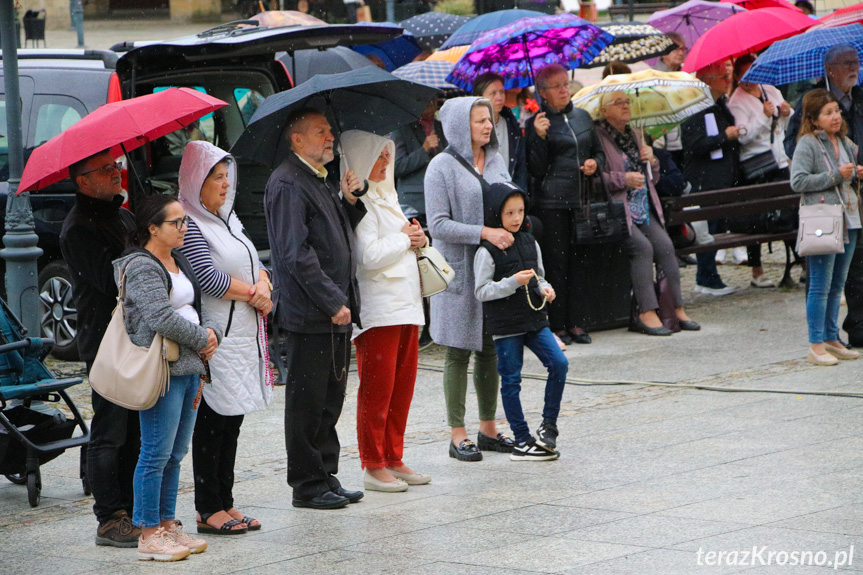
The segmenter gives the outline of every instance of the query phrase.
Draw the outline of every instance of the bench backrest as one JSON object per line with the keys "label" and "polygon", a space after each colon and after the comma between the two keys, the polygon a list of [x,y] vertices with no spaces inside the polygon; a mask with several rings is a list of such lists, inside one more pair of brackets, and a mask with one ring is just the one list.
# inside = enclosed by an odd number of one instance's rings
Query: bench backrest
{"label": "bench backrest", "polygon": [[662,198],[662,205],[667,225],[677,225],[687,222],[741,216],[786,208],[793,208],[800,204],[800,194],[792,190],[789,181],[774,182],[701,192],[678,197]]}

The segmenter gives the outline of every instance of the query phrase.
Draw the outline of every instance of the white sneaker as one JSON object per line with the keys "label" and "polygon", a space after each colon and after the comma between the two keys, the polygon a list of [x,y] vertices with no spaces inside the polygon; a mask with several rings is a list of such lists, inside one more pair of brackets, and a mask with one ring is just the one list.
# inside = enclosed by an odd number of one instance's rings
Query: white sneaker
{"label": "white sneaker", "polygon": [[721,249],[716,251],[715,260],[717,264],[724,264],[726,260],[726,251],[725,249]]}
{"label": "white sneaker", "polygon": [[177,561],[187,558],[190,554],[189,548],[176,544],[164,529],[160,527],[149,537],[145,539],[142,533],[138,543],[138,559],[143,560],[166,561]]}
{"label": "white sneaker", "polygon": [[510,459],[514,461],[545,461],[558,459],[561,456],[559,452],[538,442],[532,438],[525,443],[516,443],[513,451],[510,455]]}
{"label": "white sneaker", "polygon": [[703,286],[697,286],[702,294],[716,296],[723,296],[731,294],[736,292],[738,288],[731,286],[725,286],[721,288],[711,288]]}
{"label": "white sneaker", "polygon": [[183,531],[182,523],[178,520],[175,520],[174,525],[165,530],[167,535],[177,544],[188,548],[191,554],[195,554],[200,553],[206,550],[208,545],[206,541],[202,539],[194,537]]}
{"label": "white sneaker", "polygon": [[764,274],[762,274],[756,278],[752,278],[750,282],[750,286],[757,288],[771,288],[776,287],[776,284]]}
{"label": "white sneaker", "polygon": [[748,253],[746,247],[736,247],[732,249],[732,257],[735,263],[739,265],[743,265],[748,263]]}

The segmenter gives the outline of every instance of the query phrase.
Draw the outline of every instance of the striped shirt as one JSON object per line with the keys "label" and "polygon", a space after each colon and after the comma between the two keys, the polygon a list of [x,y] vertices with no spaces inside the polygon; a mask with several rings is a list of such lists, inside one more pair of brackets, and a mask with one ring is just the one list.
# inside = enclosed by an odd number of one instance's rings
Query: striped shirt
{"label": "striped shirt", "polygon": [[[189,262],[197,278],[202,292],[220,300],[227,292],[231,283],[231,277],[226,273],[217,270],[214,266],[209,247],[206,240],[194,220],[190,219],[183,245],[180,250]],[[261,263],[259,269],[267,270]]]}

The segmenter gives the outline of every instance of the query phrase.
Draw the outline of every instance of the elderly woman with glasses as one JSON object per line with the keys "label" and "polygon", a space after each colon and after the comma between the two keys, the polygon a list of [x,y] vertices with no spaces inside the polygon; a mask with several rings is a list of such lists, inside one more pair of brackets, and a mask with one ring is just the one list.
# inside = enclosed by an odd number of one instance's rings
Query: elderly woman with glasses
{"label": "elderly woman with glasses", "polygon": [[679,268],[672,243],[664,227],[663,215],[655,185],[660,176],[659,163],[652,150],[629,125],[631,114],[630,100],[623,91],[603,94],[600,107],[602,118],[597,123],[597,132],[605,153],[606,161],[603,168],[605,186],[614,201],[622,201],[626,207],[630,236],[622,243],[630,262],[630,273],[637,304],[641,312],[637,321],[630,329],[647,335],[668,336],[673,332],[664,326],[657,313],[659,305],[654,284],[654,262],[658,264],[668,280],[681,329],[693,331],[700,329],[699,325],[688,317],[683,307]]}
{"label": "elderly woman with glasses", "polygon": [[537,89],[542,99],[542,110],[529,120],[526,128],[528,168],[535,181],[532,191],[533,214],[543,222],[544,232],[540,240],[548,282],[559,289],[555,303],[548,312],[551,329],[563,343],[591,343],[591,337],[576,325],[578,307],[575,295],[578,272],[578,261],[573,252],[575,225],[581,206],[582,175],[591,177],[604,162],[604,154],[589,114],[585,111],[572,105],[568,72],[561,66],[555,64],[539,69],[535,79]]}

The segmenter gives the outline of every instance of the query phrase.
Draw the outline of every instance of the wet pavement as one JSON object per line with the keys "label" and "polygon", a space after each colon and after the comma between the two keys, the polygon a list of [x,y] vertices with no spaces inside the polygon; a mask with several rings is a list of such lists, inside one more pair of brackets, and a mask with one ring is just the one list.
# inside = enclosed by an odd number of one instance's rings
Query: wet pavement
{"label": "wet pavement", "polygon": [[[0,479],[0,573],[89,574],[118,573],[380,574],[489,575],[546,573],[691,575],[704,573],[805,574],[863,568],[859,547],[863,534],[863,438],[863,404],[859,398],[811,395],[830,391],[861,392],[861,361],[828,368],[807,365],[804,289],[747,289],[723,298],[693,294],[694,267],[682,269],[688,313],[703,325],[702,331],[658,338],[617,330],[594,333],[594,344],[567,348],[571,368],[559,422],[561,459],[553,462],[511,462],[505,454],[487,453],[482,463],[461,463],[447,456],[448,435],[441,382],[442,352],[434,346],[423,353],[406,440],[405,463],[434,476],[431,484],[395,494],[368,492],[361,502],[336,511],[294,510],[285,477],[282,388],[270,410],[247,416],[240,439],[235,492],[237,507],[262,521],[263,530],[238,537],[208,537],[208,551],[172,565],[137,562],[134,550],[96,547],[92,499],[82,494],[76,449],[43,466],[42,504],[30,509],[25,489]],[[340,477],[347,488],[363,487],[356,442],[356,372],[352,372],[339,432],[343,443]],[[191,462],[187,456],[182,471],[177,517],[194,526]],[[533,429],[540,422],[543,382],[526,378],[523,395],[526,416]],[[748,285],[749,268],[727,265],[719,269],[728,284]],[[782,268],[779,253],[766,257],[767,272],[778,281]],[[475,395],[468,392],[468,431],[477,432]],[[89,414],[88,386],[73,387],[76,403]],[[82,363],[53,363],[59,374],[81,373]],[[527,353],[524,374],[543,374],[542,365]],[[801,562],[824,562],[822,567],[797,565]],[[724,389],[713,391],[694,389],[696,385]],[[634,382],[669,382],[671,386]]]}

